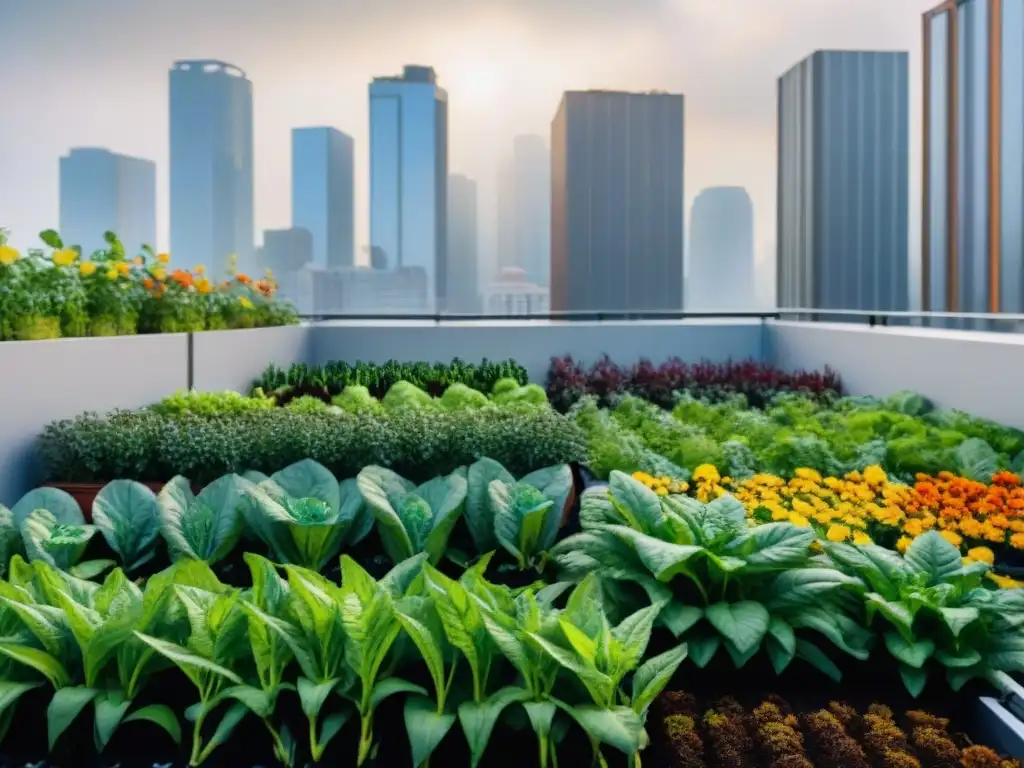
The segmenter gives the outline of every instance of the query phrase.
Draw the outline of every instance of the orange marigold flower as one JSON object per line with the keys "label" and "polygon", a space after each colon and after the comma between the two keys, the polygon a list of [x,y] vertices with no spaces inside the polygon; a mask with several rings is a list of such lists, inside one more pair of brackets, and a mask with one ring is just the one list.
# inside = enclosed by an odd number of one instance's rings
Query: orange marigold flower
{"label": "orange marigold flower", "polygon": [[992,478],[992,483],[996,485],[1011,486],[1019,486],[1021,482],[1020,476],[1012,472],[1004,470],[996,473]]}
{"label": "orange marigold flower", "polygon": [[252,282],[252,279],[247,275],[243,273],[238,273],[235,277],[238,282],[244,285],[247,285]]}
{"label": "orange marigold flower", "polygon": [[191,273],[178,269],[171,273],[171,279],[183,286],[187,288],[193,285],[193,279]]}
{"label": "orange marigold flower", "polygon": [[150,277],[146,277],[143,281],[143,285],[146,290],[151,290],[154,286],[154,280]]}

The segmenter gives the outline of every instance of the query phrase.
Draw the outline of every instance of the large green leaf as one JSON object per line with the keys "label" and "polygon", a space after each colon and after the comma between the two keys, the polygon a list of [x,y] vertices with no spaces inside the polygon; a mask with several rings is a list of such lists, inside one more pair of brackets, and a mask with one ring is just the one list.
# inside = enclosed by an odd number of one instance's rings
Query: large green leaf
{"label": "large green leaf", "polygon": [[661,535],[665,528],[666,522],[660,497],[649,488],[626,473],[615,470],[609,475],[609,490],[614,504],[618,507],[626,507],[634,519],[640,523],[640,532],[655,536]]}
{"label": "large green leaf", "polygon": [[610,709],[587,705],[573,706],[559,703],[559,706],[575,719],[593,739],[611,746],[627,755],[632,755],[641,749],[644,731],[642,718],[632,709],[627,707],[615,707]]}
{"label": "large green leaf", "polygon": [[643,564],[660,581],[669,581],[678,574],[686,574],[691,570],[691,561],[707,552],[702,546],[671,543],[623,526],[612,526],[606,530],[632,547]]}
{"label": "large green leaf", "polygon": [[989,483],[993,474],[999,470],[1000,459],[994,448],[981,438],[973,437],[965,440],[958,445],[954,452],[954,469],[958,474],[976,482]]}
{"label": "large green leaf", "polygon": [[61,489],[50,487],[42,487],[27,492],[11,509],[14,525],[20,528],[27,517],[35,510],[42,509],[49,511],[53,516],[58,524],[67,525],[81,525],[85,523],[85,518],[78,504],[71,495]]}
{"label": "large green leaf", "polygon": [[733,603],[721,602],[708,606],[705,610],[705,616],[712,626],[743,655],[760,644],[769,628],[770,618],[768,611],[761,603],[747,600]]}
{"label": "large green leaf", "polygon": [[161,522],[161,532],[174,558],[187,557],[211,563],[217,562],[232,551],[241,536],[243,521],[241,510],[243,481],[238,475],[230,474],[219,478],[202,490],[197,497],[192,494],[189,480],[179,475],[165,485],[158,496]]}
{"label": "large green leaf", "polygon": [[798,527],[788,523],[768,523],[754,528],[744,537],[736,541],[730,549],[739,550],[747,554],[741,555],[746,562],[744,569],[747,572],[760,572],[777,571],[802,565],[808,559],[810,546],[815,537],[811,529]]}
{"label": "large green leaf", "polygon": [[873,591],[890,601],[898,600],[900,587],[911,574],[911,568],[898,553],[877,545],[855,546],[850,544],[829,542],[822,540],[820,544],[828,556],[842,569],[851,571],[864,579]]}
{"label": "large green leaf", "polygon": [[905,559],[917,572],[926,575],[929,585],[940,584],[961,569],[962,561],[959,549],[949,542],[937,531],[931,530],[913,540],[905,555]]}
{"label": "large green leaf", "polygon": [[495,534],[499,543],[519,561],[521,569],[526,567],[540,552],[546,517],[553,507],[553,502],[545,498],[541,492],[531,485],[524,483],[507,484],[500,480],[492,480],[488,490],[493,513]]}
{"label": "large green leaf", "polygon": [[160,532],[159,506],[154,492],[141,483],[131,480],[114,480],[105,485],[96,496],[92,509],[92,519],[112,550],[119,556],[127,571],[131,571],[148,562],[154,555],[153,546]]}
{"label": "large green leaf", "polygon": [[54,514],[47,509],[39,508],[29,513],[22,523],[21,532],[26,551],[30,561],[40,561],[62,570],[68,570],[80,560],[96,530],[95,526],[82,524],[76,525],[60,523]]}
{"label": "large green leaf", "polygon": [[8,565],[13,555],[23,552],[22,538],[19,528],[14,522],[13,512],[0,503],[0,578],[6,576]]}
{"label": "large green leaf", "polygon": [[373,513],[362,497],[355,478],[349,478],[339,483],[339,497],[341,501],[338,518],[347,525],[345,541],[349,545],[355,545],[362,541],[373,528],[375,518]]}
{"label": "large green leaf", "polygon": [[389,469],[374,466],[364,468],[356,478],[358,488],[365,502],[372,511],[377,521],[383,547],[393,562],[400,562],[417,553],[399,513],[402,503],[414,487],[411,483]]}
{"label": "large green leaf", "polygon": [[547,550],[554,544],[560,527],[563,513],[574,488],[571,468],[566,463],[536,470],[521,478],[520,482],[536,487],[553,504],[545,517],[545,522],[540,541],[541,550]]}
{"label": "large green leaf", "polygon": [[935,652],[936,646],[932,640],[924,638],[909,643],[897,631],[887,631],[884,636],[887,649],[898,661],[907,666],[917,669],[921,668],[925,663]]}
{"label": "large green leaf", "polygon": [[416,494],[430,506],[432,524],[423,546],[417,551],[427,551],[431,563],[438,563],[443,556],[451,533],[463,513],[467,491],[467,480],[463,473],[457,471],[445,476],[437,477],[417,487]]}
{"label": "large green leaf", "polygon": [[458,716],[462,729],[470,748],[471,758],[471,768],[477,768],[480,764],[497,720],[506,707],[513,703],[525,701],[529,698],[529,692],[519,687],[509,686],[499,690],[478,704],[472,701],[466,701],[459,705]]}
{"label": "large green leaf", "polygon": [[341,496],[339,484],[332,472],[321,464],[311,459],[303,459],[273,474],[270,478],[289,496],[296,499],[315,498],[325,502],[336,516],[341,508]]}
{"label": "large green leaf", "polygon": [[499,480],[512,485],[516,480],[500,463],[492,459],[484,457],[470,465],[467,472],[467,493],[465,503],[464,518],[478,552],[485,553],[497,548],[498,542],[495,536],[493,513],[489,496],[489,487],[492,480]]}
{"label": "large green leaf", "polygon": [[638,714],[643,715],[649,706],[671,679],[687,655],[689,647],[684,643],[649,659],[637,669],[633,677],[632,686],[631,706]]}
{"label": "large green leaf", "polygon": [[68,686],[59,689],[55,692],[47,708],[47,731],[49,749],[52,753],[58,739],[85,707],[97,697],[102,692],[97,689],[80,686]]}
{"label": "large green leaf", "polygon": [[404,719],[406,730],[410,743],[413,766],[419,766],[425,763],[450,730],[456,719],[456,715],[437,711],[433,702],[428,698],[420,696],[411,696],[405,701],[404,712]]}

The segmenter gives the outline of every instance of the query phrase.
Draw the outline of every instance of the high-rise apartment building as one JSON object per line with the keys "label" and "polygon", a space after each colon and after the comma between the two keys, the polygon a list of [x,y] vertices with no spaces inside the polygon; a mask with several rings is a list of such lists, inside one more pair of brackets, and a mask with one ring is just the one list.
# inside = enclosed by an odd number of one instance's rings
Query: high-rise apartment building
{"label": "high-rise apartment building", "polygon": [[310,231],[313,238],[313,265],[321,267],[354,266],[354,190],[353,141],[351,137],[331,127],[305,127],[292,130],[292,226]]}
{"label": "high-rise apartment building", "polygon": [[448,179],[447,286],[446,290],[447,302],[441,309],[450,313],[475,314],[480,313],[480,289],[478,275],[478,194],[476,181],[463,175],[451,174]]}
{"label": "high-rise apartment building", "polygon": [[421,269],[426,273],[431,307],[445,307],[447,284],[447,259],[448,105],[446,92],[438,86],[433,68],[407,65],[400,76],[374,78],[369,87],[370,113],[370,215],[371,247],[382,248],[391,268]]}
{"label": "high-rise apartment building", "polygon": [[551,311],[603,311],[680,310],[683,305],[683,181],[684,97],[680,94],[590,91],[565,93],[552,123],[551,288]]}
{"label": "high-rise apartment building", "polygon": [[499,180],[499,268],[516,267],[522,269],[533,284],[547,286],[550,281],[551,155],[543,138],[535,135],[522,135],[514,138],[511,156],[503,163]]}
{"label": "high-rise apartment building", "polygon": [[287,229],[265,230],[263,234],[263,245],[258,251],[257,266],[262,269],[271,269],[279,286],[279,294],[281,298],[296,302],[298,295],[299,273],[313,262],[314,250],[314,235],[309,231],[298,226]]}
{"label": "high-rise apartment building", "polygon": [[689,311],[755,311],[754,285],[755,276],[753,203],[744,187],[713,187],[700,191],[691,208],[686,283],[686,306]]}
{"label": "high-rise apartment building", "polygon": [[103,233],[111,230],[120,238],[130,256],[137,253],[143,244],[155,247],[157,223],[156,202],[156,166],[152,161],[118,154],[103,148],[72,148],[66,156],[60,158],[60,235],[67,244],[80,246],[85,256],[106,246]]}
{"label": "high-rise apartment building", "polygon": [[1024,313],[1024,129],[1024,0],[947,0],[923,16],[924,103],[922,241],[922,309],[926,311]]}
{"label": "high-rise apartment building", "polygon": [[901,52],[816,51],[789,70],[778,81],[777,303],[785,308],[864,310],[906,310],[908,303],[908,144],[909,140],[908,53]]}
{"label": "high-rise apartment building", "polygon": [[212,60],[176,61],[170,71],[170,233],[172,254],[179,263],[221,263],[232,254],[238,256],[239,269],[252,269],[254,247],[253,129],[252,84],[241,70],[228,63]]}

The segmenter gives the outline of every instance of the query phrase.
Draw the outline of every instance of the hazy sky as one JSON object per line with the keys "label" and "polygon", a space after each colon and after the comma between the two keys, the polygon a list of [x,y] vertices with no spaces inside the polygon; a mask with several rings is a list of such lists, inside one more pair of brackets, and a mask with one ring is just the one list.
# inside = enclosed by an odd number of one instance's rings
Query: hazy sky
{"label": "hazy sky", "polygon": [[222,58],[244,69],[254,84],[256,225],[259,230],[290,225],[290,128],[305,125],[333,125],[355,137],[357,244],[366,243],[368,231],[368,81],[375,75],[398,73],[405,62],[433,65],[450,98],[450,169],[480,182],[481,249],[493,252],[497,165],[517,132],[550,136],[550,122],[564,90],[593,88],[679,91],[686,95],[685,186],[687,206],[701,188],[721,184],[746,186],[754,199],[758,249],[775,240],[775,78],[814,49],[898,49],[911,51],[911,253],[918,251],[921,14],[936,0],[0,0],[0,225],[13,228],[15,245],[28,245],[39,230],[58,224],[58,157],[73,146],[101,146],[158,162],[159,247],[168,247],[168,68],[175,58]]}

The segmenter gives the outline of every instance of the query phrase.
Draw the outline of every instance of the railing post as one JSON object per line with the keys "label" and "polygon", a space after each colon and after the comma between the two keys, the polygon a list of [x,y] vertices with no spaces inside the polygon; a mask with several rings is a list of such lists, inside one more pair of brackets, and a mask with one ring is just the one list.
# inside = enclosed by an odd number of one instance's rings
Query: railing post
{"label": "railing post", "polygon": [[186,388],[188,392],[194,389],[194,333],[190,330],[186,335]]}

